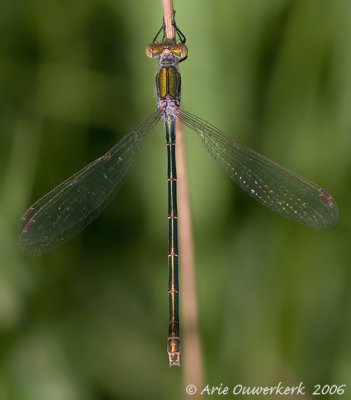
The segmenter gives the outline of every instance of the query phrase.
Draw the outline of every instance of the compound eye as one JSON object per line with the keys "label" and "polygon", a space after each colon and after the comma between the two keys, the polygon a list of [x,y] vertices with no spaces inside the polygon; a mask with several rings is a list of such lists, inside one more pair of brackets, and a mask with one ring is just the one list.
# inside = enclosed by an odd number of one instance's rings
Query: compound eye
{"label": "compound eye", "polygon": [[186,45],[183,43],[178,44],[177,46],[179,50],[179,54],[181,59],[182,59],[186,58],[188,54],[188,50]]}
{"label": "compound eye", "polygon": [[187,47],[182,43],[175,45],[171,47],[171,51],[177,58],[181,60],[185,58],[187,55]]}
{"label": "compound eye", "polygon": [[160,46],[160,45],[154,43],[150,43],[146,48],[146,53],[147,57],[151,58],[155,58],[159,56],[162,50]]}

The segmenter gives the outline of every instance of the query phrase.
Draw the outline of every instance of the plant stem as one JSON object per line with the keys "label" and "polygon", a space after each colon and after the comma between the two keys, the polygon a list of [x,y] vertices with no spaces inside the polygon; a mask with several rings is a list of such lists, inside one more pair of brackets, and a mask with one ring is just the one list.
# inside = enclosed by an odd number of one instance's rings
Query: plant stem
{"label": "plant stem", "polygon": [[[196,385],[199,390],[203,386],[203,367],[200,336],[198,326],[198,310],[196,293],[194,251],[193,237],[189,197],[187,173],[183,131],[181,122],[177,119],[176,126],[176,137],[177,141],[176,152],[176,156],[178,183],[178,204],[179,220],[178,224],[180,256],[181,293],[182,315],[184,323],[183,333],[184,366],[183,375],[185,385],[192,384]],[[172,0],[162,0],[163,6],[165,29],[167,39],[174,39],[176,33],[173,24],[174,14]],[[199,391],[196,395],[191,397],[195,400],[199,394]]]}

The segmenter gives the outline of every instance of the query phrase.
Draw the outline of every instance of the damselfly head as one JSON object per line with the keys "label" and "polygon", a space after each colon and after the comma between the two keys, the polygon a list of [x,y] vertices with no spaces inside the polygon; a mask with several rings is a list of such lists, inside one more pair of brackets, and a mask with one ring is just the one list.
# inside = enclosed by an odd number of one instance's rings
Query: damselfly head
{"label": "damselfly head", "polygon": [[162,55],[166,55],[170,54],[174,56],[178,61],[178,62],[182,61],[187,57],[188,51],[187,46],[183,43],[173,44],[169,44],[162,42],[164,43],[157,44],[159,43],[153,43],[149,44],[146,48],[146,53],[147,57],[152,58],[162,57],[160,56]]}

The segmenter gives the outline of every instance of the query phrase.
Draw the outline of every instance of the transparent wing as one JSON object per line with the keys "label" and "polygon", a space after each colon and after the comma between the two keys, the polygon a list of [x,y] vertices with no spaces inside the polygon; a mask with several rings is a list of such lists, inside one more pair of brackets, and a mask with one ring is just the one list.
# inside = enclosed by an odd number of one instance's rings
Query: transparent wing
{"label": "transparent wing", "polygon": [[316,229],[332,229],[337,226],[339,217],[337,204],[329,193],[316,184],[281,166],[243,145],[239,144],[222,133],[216,128],[204,120],[183,110],[178,115],[184,124],[196,132],[208,151],[219,165],[229,176],[233,181],[254,198],[272,210],[294,221]]}
{"label": "transparent wing", "polygon": [[62,183],[31,206],[24,214],[21,219],[18,227],[20,251],[26,256],[34,257],[42,255],[51,251],[69,240],[95,219],[121,187],[127,174],[131,169],[140,153],[145,135],[160,119],[159,110],[150,116],[131,131],[104,155],[91,163]]}

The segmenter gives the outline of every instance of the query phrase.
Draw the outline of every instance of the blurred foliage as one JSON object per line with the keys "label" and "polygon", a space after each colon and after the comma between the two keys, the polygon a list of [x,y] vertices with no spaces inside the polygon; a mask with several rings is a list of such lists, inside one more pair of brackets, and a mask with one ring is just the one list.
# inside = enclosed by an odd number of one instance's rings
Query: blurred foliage
{"label": "blurred foliage", "polygon": [[[136,167],[116,199],[92,225],[65,246],[40,259],[25,259],[17,250],[16,225],[22,213],[35,200],[106,150],[155,108],[153,76],[158,66],[145,57],[144,49],[162,24],[161,1],[75,0],[71,1],[11,0],[0,4],[0,311],[0,400],[179,399],[185,394],[180,370],[168,367],[166,350],[167,318],[167,224],[166,153],[161,123],[149,136]],[[197,265],[197,282],[206,384],[274,385],[281,381],[292,386],[302,381],[310,388],[315,384],[350,384],[351,368],[351,234],[351,45],[350,0],[263,0],[176,1],[177,23],[188,39],[189,59],[181,65],[184,108],[204,118],[236,139],[324,186],[338,201],[342,223],[336,231],[320,232],[299,226],[265,209],[242,192],[218,169],[192,133],[186,133]],[[350,389],[342,398],[351,399]]]}

